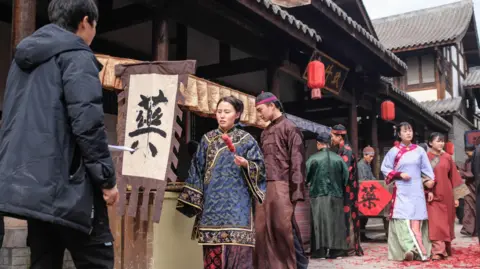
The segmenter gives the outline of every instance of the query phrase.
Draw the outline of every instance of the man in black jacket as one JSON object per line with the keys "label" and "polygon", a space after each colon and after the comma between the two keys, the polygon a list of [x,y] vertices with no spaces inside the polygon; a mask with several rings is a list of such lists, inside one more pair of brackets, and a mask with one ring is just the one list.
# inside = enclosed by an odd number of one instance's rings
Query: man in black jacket
{"label": "man in black jacket", "polygon": [[96,25],[99,15],[94,0],[51,0],[48,9],[49,18],[51,22],[20,42],[16,49],[15,55],[8,74],[4,100],[2,125],[0,131],[0,214],[28,220],[28,243],[31,249],[31,269],[61,269],[64,250],[69,249],[77,269],[113,268],[113,238],[108,225],[107,204],[114,205],[118,199],[114,168],[107,142],[102,101],[102,89],[98,76],[101,66],[89,47],[96,33]]}

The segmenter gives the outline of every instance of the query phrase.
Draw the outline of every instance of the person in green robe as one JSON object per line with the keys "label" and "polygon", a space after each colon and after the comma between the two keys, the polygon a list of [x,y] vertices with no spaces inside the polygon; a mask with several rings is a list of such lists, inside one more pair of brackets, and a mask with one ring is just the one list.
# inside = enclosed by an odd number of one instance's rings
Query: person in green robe
{"label": "person in green robe", "polygon": [[345,187],[348,182],[349,176],[348,168],[343,159],[335,153],[331,152],[328,148],[330,144],[330,133],[320,133],[317,137],[317,148],[319,152],[313,155],[308,159],[306,164],[307,172],[307,183],[309,188],[311,207],[311,219],[312,223],[311,228],[311,248],[312,258],[338,258],[349,248],[345,240],[345,233],[346,229],[345,225],[344,204],[343,200]]}

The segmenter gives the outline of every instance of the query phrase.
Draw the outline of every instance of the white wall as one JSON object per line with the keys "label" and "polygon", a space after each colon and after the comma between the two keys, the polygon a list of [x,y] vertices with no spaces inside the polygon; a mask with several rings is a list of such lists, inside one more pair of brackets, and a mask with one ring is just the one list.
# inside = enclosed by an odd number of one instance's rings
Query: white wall
{"label": "white wall", "polygon": [[452,67],[452,87],[453,97],[454,97],[460,96],[460,91],[459,87],[460,87],[458,79],[458,73],[457,69],[453,66]]}
{"label": "white wall", "polygon": [[435,89],[431,89],[429,90],[415,91],[407,92],[409,95],[415,99],[420,102],[428,101],[437,100],[437,90]]}

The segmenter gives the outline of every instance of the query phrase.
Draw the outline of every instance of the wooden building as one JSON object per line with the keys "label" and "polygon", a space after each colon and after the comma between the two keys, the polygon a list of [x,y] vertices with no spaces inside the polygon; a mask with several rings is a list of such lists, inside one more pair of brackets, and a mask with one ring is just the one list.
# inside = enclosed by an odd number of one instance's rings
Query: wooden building
{"label": "wooden building", "polygon": [[407,75],[393,79],[395,86],[403,90],[431,111],[443,117],[453,126],[448,135],[455,145],[455,160],[461,162],[465,160],[463,136],[464,132],[477,127],[473,124],[476,107],[474,96],[463,88],[463,84],[469,73],[469,67],[480,65],[480,56],[477,30],[472,0],[464,0],[454,3],[405,13],[374,20],[373,25],[381,42],[392,51],[408,65]]}
{"label": "wooden building", "polygon": [[[172,60],[195,59],[197,63],[196,77],[254,96],[265,90],[272,91],[283,101],[287,112],[303,119],[329,126],[339,123],[348,126],[350,138],[354,151],[369,144],[378,150],[392,145],[393,123],[407,120],[414,125],[419,137],[423,137],[428,130],[448,132],[452,125],[434,113],[392,84],[390,77],[404,76],[406,69],[405,63],[380,42],[361,1],[351,0],[274,1],[270,0],[238,0],[234,1],[202,0],[193,1],[179,0],[101,0],[99,4],[100,16],[97,33],[92,49],[97,53],[139,60]],[[170,261],[182,269],[193,261],[200,258],[194,242],[179,248],[178,240],[167,234],[175,226],[177,230],[171,234],[182,234],[182,240],[188,240],[189,234],[186,230],[192,225],[191,221],[175,214],[175,192],[168,192],[163,213],[161,224],[144,223],[136,219],[112,215],[112,228],[117,239],[115,243],[117,258],[116,269],[161,268],[161,263],[183,251],[197,251],[188,259]],[[13,48],[19,41],[47,22],[47,0],[0,0],[0,91],[3,91]],[[178,177],[184,180],[189,163],[185,144],[190,140],[198,140],[207,131],[217,127],[216,121],[186,110],[183,123],[184,133],[180,141]],[[311,58],[319,58],[325,63],[327,83],[321,100],[311,100],[310,91],[305,84],[305,69]],[[112,144],[116,141],[117,96],[115,91],[104,90],[104,105],[107,129]],[[396,116],[395,122],[383,122],[379,116],[380,102],[388,98],[396,103]],[[7,239],[13,231],[25,234],[25,229],[13,223],[7,231]],[[254,135],[258,135],[262,129],[247,126]],[[24,247],[20,243],[6,247]],[[306,136],[309,146],[312,137]]]}

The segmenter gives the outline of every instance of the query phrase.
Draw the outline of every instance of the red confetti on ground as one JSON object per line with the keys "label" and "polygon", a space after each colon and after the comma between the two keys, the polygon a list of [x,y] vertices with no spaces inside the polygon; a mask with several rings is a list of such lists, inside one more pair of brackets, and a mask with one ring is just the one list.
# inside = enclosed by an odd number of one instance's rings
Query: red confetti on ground
{"label": "red confetti on ground", "polygon": [[480,246],[475,243],[465,247],[460,247],[454,248],[452,256],[444,260],[423,262],[419,261],[409,262],[402,262],[401,264],[407,267],[410,265],[422,265],[422,268],[480,268]]}

